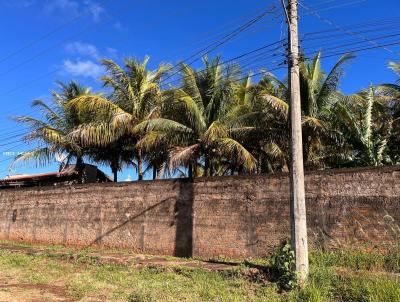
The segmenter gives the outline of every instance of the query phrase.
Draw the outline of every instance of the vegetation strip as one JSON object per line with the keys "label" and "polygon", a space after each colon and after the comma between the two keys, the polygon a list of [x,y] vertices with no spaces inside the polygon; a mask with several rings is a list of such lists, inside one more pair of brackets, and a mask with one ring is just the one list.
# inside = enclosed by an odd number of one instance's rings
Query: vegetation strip
{"label": "vegetation strip", "polygon": [[[101,263],[98,256],[118,255],[129,256],[129,251],[103,250],[90,250],[79,253],[75,250],[63,247],[39,246],[1,242],[0,255],[0,301],[3,296],[17,295],[20,302],[33,301],[23,297],[19,285],[25,287],[24,293],[41,294],[34,288],[43,288],[42,294],[46,293],[46,286],[56,286],[59,290],[65,289],[65,296],[60,301],[138,301],[225,301],[318,302],[378,302],[387,301],[400,302],[400,283],[397,277],[400,272],[400,250],[385,254],[357,252],[353,251],[331,252],[313,251],[310,256],[311,264],[311,275],[308,283],[302,290],[295,286],[291,291],[282,290],[272,274],[279,268],[278,259],[283,259],[282,265],[288,258],[278,250],[276,254],[269,258],[249,261],[241,263],[227,259],[216,259],[216,261],[230,265],[230,269],[218,270],[214,271],[196,267],[186,267],[181,263],[199,263],[190,259],[180,259],[166,256],[164,260],[175,262],[173,266],[148,265],[137,267],[133,264],[125,263]],[[61,295],[52,297],[55,302],[60,300]],[[72,254],[77,256],[64,258],[59,256]],[[153,257],[154,262],[160,261],[161,257]],[[47,294],[52,294],[50,287]]]}

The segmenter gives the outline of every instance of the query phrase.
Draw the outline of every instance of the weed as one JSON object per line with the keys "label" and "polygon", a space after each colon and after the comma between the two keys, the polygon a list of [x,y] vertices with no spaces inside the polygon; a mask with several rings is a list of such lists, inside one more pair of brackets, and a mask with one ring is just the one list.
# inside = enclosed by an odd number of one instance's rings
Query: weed
{"label": "weed", "polygon": [[282,290],[290,290],[294,289],[297,285],[297,275],[295,269],[295,255],[288,240],[284,240],[278,248],[275,254],[271,256],[270,265],[268,269],[270,276],[271,280],[276,281],[278,286]]}

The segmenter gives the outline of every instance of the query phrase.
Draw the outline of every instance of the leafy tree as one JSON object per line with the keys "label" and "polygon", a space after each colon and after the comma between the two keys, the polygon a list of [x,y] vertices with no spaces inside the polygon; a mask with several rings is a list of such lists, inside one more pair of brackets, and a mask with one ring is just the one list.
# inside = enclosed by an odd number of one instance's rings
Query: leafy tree
{"label": "leafy tree", "polygon": [[182,75],[182,83],[181,87],[164,92],[161,107],[161,113],[160,117],[151,118],[138,125],[135,129],[139,132],[147,133],[143,138],[140,144],[149,150],[161,142],[171,148],[164,170],[174,171],[183,166],[188,168],[189,177],[199,176],[201,166],[205,176],[216,174],[216,166],[226,159],[232,166],[251,171],[255,169],[256,161],[249,151],[232,136],[235,129],[230,128],[224,121],[227,113],[227,104],[232,101],[234,90],[234,77],[237,72],[236,68],[232,66],[223,66],[218,57],[210,61],[207,57],[203,57],[204,69],[197,71],[182,62],[180,68]]}
{"label": "leafy tree", "polygon": [[277,108],[271,108],[270,103],[264,99],[267,94],[269,98],[276,98],[277,102],[282,98],[285,98],[286,88],[280,81],[271,74],[262,78],[258,84],[251,84],[251,73],[242,82],[237,85],[235,90],[234,101],[230,104],[227,116],[227,122],[234,131],[235,136],[257,159],[257,173],[263,173],[286,169],[286,164],[287,128],[287,104],[282,101],[285,109],[282,111]]}
{"label": "leafy tree", "polygon": [[71,102],[71,106],[75,108],[79,111],[94,110],[99,110],[104,113],[103,118],[96,120],[81,126],[75,131],[74,136],[79,138],[86,145],[103,147],[115,144],[119,140],[129,137],[131,139],[130,143],[133,149],[139,180],[143,180],[143,162],[144,156],[139,148],[135,146],[140,137],[133,130],[135,126],[157,113],[157,104],[161,96],[159,82],[169,69],[168,65],[160,65],[155,71],[148,71],[147,66],[150,58],[146,56],[142,63],[130,58],[125,58],[123,68],[111,60],[103,60],[102,62],[107,71],[107,75],[101,78],[104,83],[104,86],[111,89],[111,93],[109,97],[105,97],[100,95],[86,95],[78,97]]}
{"label": "leafy tree", "polygon": [[[339,59],[332,69],[326,75],[321,68],[321,54],[317,53],[315,57],[309,62],[304,61],[300,63],[301,99],[303,134],[303,148],[304,164],[307,169],[321,168],[338,164],[344,156],[343,152],[345,145],[338,124],[340,117],[339,106],[338,102],[342,99],[338,89],[340,79],[343,74],[343,65],[353,57],[352,55],[346,55]],[[289,93],[286,83],[282,82],[271,76],[260,83],[263,100],[269,104],[269,110],[275,110],[277,116],[285,119],[285,125],[288,125],[289,102],[288,97]],[[282,143],[273,149],[276,154],[281,154],[284,147]],[[288,141],[289,128],[286,126],[286,136],[283,141]]]}
{"label": "leafy tree", "polygon": [[17,157],[15,162],[27,162],[32,161],[38,165],[44,165],[54,161],[56,155],[66,153],[68,162],[75,157],[78,172],[82,173],[83,163],[83,158],[85,154],[85,148],[69,136],[72,131],[88,118],[67,105],[74,98],[85,96],[90,94],[90,89],[80,85],[76,82],[72,81],[66,84],[61,82],[56,82],[59,89],[51,92],[52,97],[50,105],[41,100],[37,100],[33,101],[32,106],[39,109],[43,119],[39,119],[28,116],[19,116],[15,117],[16,121],[29,127],[30,131],[23,139],[29,143],[35,142],[37,145],[31,150]]}
{"label": "leafy tree", "polygon": [[393,164],[400,164],[400,68],[400,63],[390,62],[389,66],[399,77],[399,78],[394,84],[389,83],[380,85],[376,88],[380,94],[384,96],[388,99],[387,104],[388,109],[390,117],[392,120],[391,124],[392,130],[389,137],[387,142],[389,155]]}
{"label": "leafy tree", "polygon": [[377,166],[390,163],[391,161],[388,155],[388,140],[391,134],[393,121],[391,116],[387,109],[387,98],[379,94],[376,88],[371,85],[367,90],[351,96],[345,96],[342,109],[342,121],[344,130],[343,133],[349,143],[351,144],[353,156],[350,165],[355,166]]}

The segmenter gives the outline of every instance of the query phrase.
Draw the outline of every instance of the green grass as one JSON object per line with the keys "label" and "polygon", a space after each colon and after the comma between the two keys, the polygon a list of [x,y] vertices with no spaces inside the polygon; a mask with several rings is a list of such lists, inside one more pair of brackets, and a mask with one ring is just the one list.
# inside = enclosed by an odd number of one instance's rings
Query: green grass
{"label": "green grass", "polygon": [[[288,292],[279,292],[276,284],[263,281],[262,278],[250,278],[246,273],[249,269],[244,263],[231,271],[218,272],[182,267],[150,267],[138,269],[133,266],[124,265],[98,264],[98,259],[83,252],[77,257],[71,259],[52,257],[47,254],[39,255],[27,255],[0,250],[0,279],[12,278],[13,282],[37,284],[56,284],[65,286],[68,296],[78,301],[92,298],[110,301],[145,302],[162,301],[240,301],[305,302],[400,302],[400,284],[394,273],[399,273],[399,251],[387,254],[344,252],[312,252],[310,256],[311,270],[309,281],[305,287]],[[268,258],[251,262],[258,264],[268,264]]]}
{"label": "green grass", "polygon": [[322,252],[312,252],[310,255],[310,261],[314,266],[322,267],[342,266],[354,270],[362,270],[375,271],[377,270],[398,273],[400,273],[400,248],[390,253],[383,254],[373,253],[363,253],[351,251]]}

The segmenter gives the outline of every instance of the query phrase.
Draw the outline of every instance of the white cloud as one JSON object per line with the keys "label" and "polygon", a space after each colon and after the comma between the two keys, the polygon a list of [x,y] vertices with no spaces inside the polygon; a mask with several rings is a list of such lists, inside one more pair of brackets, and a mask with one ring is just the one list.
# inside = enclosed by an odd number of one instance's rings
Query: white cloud
{"label": "white cloud", "polygon": [[86,57],[90,57],[99,61],[100,57],[97,47],[91,44],[77,41],[75,42],[69,43],[65,45],[65,50],[69,53]]}
{"label": "white cloud", "polygon": [[71,0],[54,0],[50,1],[46,1],[46,3],[44,9],[47,13],[51,14],[59,12],[67,12],[69,16],[70,15],[76,16],[79,15],[79,3],[75,1]]}
{"label": "white cloud", "polygon": [[100,5],[89,0],[85,0],[84,3],[86,6],[86,10],[89,11],[92,16],[94,22],[99,22],[100,20],[101,15],[105,12],[105,9],[101,6]]}
{"label": "white cloud", "polygon": [[123,26],[121,22],[118,21],[114,23],[113,26],[116,30],[123,30]]}
{"label": "white cloud", "polygon": [[72,76],[89,77],[94,79],[98,79],[104,72],[104,68],[101,65],[94,62],[90,60],[80,60],[74,61],[68,60],[64,60],[63,65],[64,71],[72,75]]}
{"label": "white cloud", "polygon": [[11,7],[24,8],[28,8],[34,5],[40,5],[43,11],[46,15],[50,15],[54,16],[58,18],[72,18],[77,17],[83,15],[89,15],[94,22],[99,22],[103,14],[105,14],[105,8],[98,3],[92,0],[6,0],[8,1],[3,0],[4,5]]}
{"label": "white cloud", "polygon": [[73,0],[47,0],[44,5],[44,10],[47,14],[56,15],[68,16],[77,17],[83,14],[87,14],[91,16],[92,20],[95,22],[99,22],[102,14],[106,11],[101,5],[90,0],[85,0],[81,2]]}

